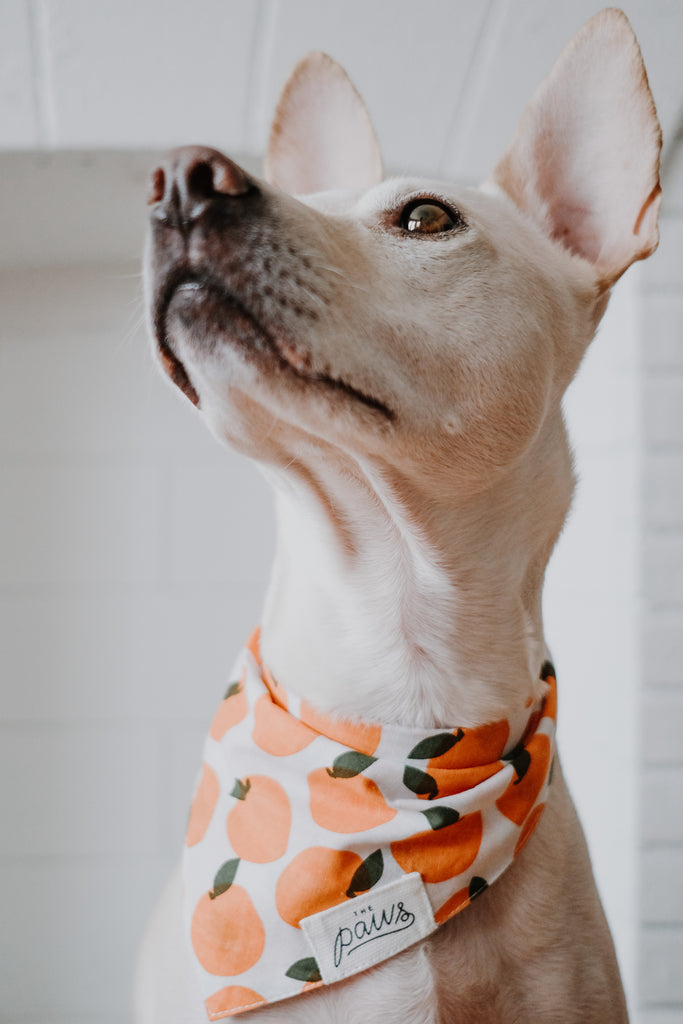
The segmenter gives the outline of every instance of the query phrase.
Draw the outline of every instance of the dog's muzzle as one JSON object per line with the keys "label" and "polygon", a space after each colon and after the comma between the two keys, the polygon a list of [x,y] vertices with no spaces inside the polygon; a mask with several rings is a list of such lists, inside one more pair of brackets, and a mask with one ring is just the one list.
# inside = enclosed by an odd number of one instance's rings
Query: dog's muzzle
{"label": "dog's muzzle", "polygon": [[221,153],[208,147],[188,146],[170,151],[152,172],[149,179],[147,197],[151,209],[153,287],[152,304],[152,320],[160,359],[165,372],[195,406],[199,406],[199,398],[186,369],[171,345],[167,333],[167,316],[171,302],[179,292],[199,289],[204,275],[188,256],[192,235],[202,235],[209,223],[224,227],[247,216],[262,199],[258,186],[239,166]]}
{"label": "dog's muzzle", "polygon": [[395,417],[390,407],[354,381],[331,372],[326,362],[317,367],[307,346],[300,342],[300,326],[309,331],[324,300],[310,255],[300,255],[292,242],[282,242],[277,203],[260,183],[222,153],[203,146],[182,147],[168,153],[150,175],[148,190],[151,236],[150,255],[152,322],[160,362],[170,378],[197,407],[201,401],[179,352],[174,326],[193,334],[192,346],[208,351],[226,342],[267,371],[284,372],[332,394],[342,395],[390,421]]}

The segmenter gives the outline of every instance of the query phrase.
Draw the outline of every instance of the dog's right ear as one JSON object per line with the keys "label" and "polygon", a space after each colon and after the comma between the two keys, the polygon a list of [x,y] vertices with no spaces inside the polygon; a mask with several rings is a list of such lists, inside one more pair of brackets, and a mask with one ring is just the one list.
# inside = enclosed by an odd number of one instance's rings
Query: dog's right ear
{"label": "dog's right ear", "polygon": [[660,203],[659,166],[661,134],[638,43],[624,13],[610,7],[591,18],[568,45],[523,114],[511,144],[493,172],[492,179],[553,239],[594,265],[600,286],[608,289],[634,260],[645,258],[656,248],[658,240],[657,216]]}
{"label": "dog's right ear", "polygon": [[265,177],[267,181],[292,194],[304,194],[336,188],[366,188],[381,182],[383,174],[379,146],[366,108],[359,94],[341,66],[325,53],[313,52],[298,63],[284,86],[274,117],[265,162]]}

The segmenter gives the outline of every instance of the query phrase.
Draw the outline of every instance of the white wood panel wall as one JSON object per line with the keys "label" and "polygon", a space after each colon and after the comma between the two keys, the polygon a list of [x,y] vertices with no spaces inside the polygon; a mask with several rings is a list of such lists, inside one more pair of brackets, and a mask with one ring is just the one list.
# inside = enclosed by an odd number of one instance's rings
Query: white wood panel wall
{"label": "white wood panel wall", "polygon": [[[395,0],[388,6],[379,0],[193,0],[191,7],[180,0],[2,0],[0,7],[0,149],[121,149],[161,147],[198,141],[253,155],[262,153],[275,98],[292,65],[309,49],[326,49],[346,65],[369,104],[390,168],[449,173],[463,180],[478,180],[488,172],[530,95],[573,33],[602,5],[594,0],[562,4],[552,0],[428,0],[419,6],[411,0]],[[623,5],[640,38],[663,125],[670,135],[683,101],[683,72],[680,59],[683,6],[670,0],[624,0]]]}
{"label": "white wood panel wall", "polygon": [[644,1024],[679,1024],[683,1019],[683,819],[683,231],[683,135],[671,148],[664,175],[665,201],[660,250],[645,271],[641,377],[644,467],[641,495],[644,523],[642,539],[642,700],[639,729],[642,756],[641,805],[638,830],[641,844],[640,879],[640,985]]}

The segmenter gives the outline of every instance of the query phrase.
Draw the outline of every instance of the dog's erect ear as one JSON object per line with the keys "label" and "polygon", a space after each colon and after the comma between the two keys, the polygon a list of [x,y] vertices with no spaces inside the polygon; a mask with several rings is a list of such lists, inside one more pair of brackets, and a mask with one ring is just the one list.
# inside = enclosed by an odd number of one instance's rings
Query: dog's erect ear
{"label": "dog's erect ear", "polygon": [[303,194],[335,188],[367,188],[382,180],[382,163],[378,143],[365,105],[343,68],[325,53],[313,52],[298,63],[284,86],[273,121],[265,163],[265,179],[288,192]]}
{"label": "dog's erect ear", "polygon": [[524,112],[511,144],[493,172],[492,179],[554,239],[594,264],[601,284],[609,288],[633,261],[649,256],[658,244],[657,216],[660,203],[659,166],[661,134],[638,43],[624,13],[610,7],[593,17],[570,42]]}

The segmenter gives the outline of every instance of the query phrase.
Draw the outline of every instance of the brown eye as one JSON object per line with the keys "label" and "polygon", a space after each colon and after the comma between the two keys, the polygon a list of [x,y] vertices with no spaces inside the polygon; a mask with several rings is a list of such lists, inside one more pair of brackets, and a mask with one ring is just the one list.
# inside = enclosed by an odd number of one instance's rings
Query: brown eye
{"label": "brown eye", "polygon": [[448,209],[445,205],[433,200],[418,199],[410,203],[403,209],[400,219],[400,226],[405,230],[413,233],[432,234],[450,231],[462,224],[461,220],[455,212]]}

